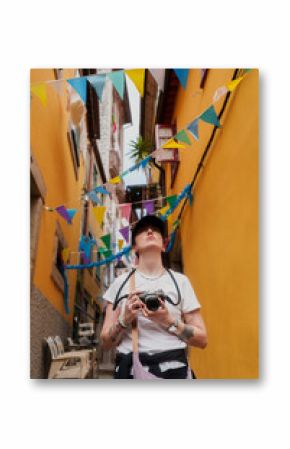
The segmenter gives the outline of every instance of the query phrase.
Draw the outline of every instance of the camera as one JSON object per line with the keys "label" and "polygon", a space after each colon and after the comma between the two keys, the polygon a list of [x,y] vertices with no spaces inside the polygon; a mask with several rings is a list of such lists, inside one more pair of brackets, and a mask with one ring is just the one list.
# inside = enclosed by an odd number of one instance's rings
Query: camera
{"label": "camera", "polygon": [[164,301],[166,298],[166,296],[162,290],[157,290],[154,292],[146,292],[146,291],[139,294],[137,295],[140,299],[146,306],[150,311],[155,311],[159,309],[160,303],[159,298],[163,299]]}

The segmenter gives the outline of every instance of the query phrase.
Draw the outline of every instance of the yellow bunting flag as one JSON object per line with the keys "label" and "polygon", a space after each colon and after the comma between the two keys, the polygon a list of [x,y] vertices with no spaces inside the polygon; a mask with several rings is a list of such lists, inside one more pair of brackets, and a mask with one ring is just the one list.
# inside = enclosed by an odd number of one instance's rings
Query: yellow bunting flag
{"label": "yellow bunting flag", "polygon": [[167,212],[169,208],[168,209],[168,205],[166,205],[166,206],[158,210],[159,215],[163,215]]}
{"label": "yellow bunting flag", "polygon": [[118,176],[116,177],[115,177],[109,180],[108,182],[112,184],[117,184],[121,182],[121,178],[122,177]]}
{"label": "yellow bunting flag", "polygon": [[69,256],[69,248],[64,248],[62,251],[62,258],[64,263],[66,264],[68,260]]}
{"label": "yellow bunting flag", "polygon": [[182,148],[182,149],[186,148],[186,146],[182,144],[178,143],[173,139],[170,139],[168,142],[163,145],[162,144],[162,148],[166,149],[175,148]]}
{"label": "yellow bunting flag", "polygon": [[122,249],[124,243],[124,240],[122,239],[118,239],[118,244],[119,250],[123,250]]}
{"label": "yellow bunting flag", "polygon": [[142,98],[144,94],[144,89],[145,73],[145,69],[134,69],[132,70],[125,70],[125,72],[133,82],[135,85],[141,96]]}
{"label": "yellow bunting flag", "polygon": [[237,86],[243,78],[244,77],[240,77],[236,79],[231,81],[227,86],[226,86],[228,90],[232,92]]}
{"label": "yellow bunting flag", "polygon": [[173,227],[172,226],[172,219],[173,221],[172,215],[169,215],[167,218],[167,220],[169,228]]}
{"label": "yellow bunting flag", "polygon": [[46,106],[47,102],[46,88],[46,84],[44,83],[41,83],[31,86],[31,92],[40,99],[41,102],[43,106]]}
{"label": "yellow bunting flag", "polygon": [[106,206],[96,206],[92,208],[97,221],[101,225],[103,221],[105,212],[106,210]]}

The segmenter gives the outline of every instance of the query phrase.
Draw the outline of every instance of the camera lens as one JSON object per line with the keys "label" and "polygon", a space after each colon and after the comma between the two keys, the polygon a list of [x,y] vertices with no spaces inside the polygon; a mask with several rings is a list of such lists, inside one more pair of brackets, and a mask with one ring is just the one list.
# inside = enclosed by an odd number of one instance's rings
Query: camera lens
{"label": "camera lens", "polygon": [[155,311],[159,308],[160,304],[158,297],[154,295],[148,296],[150,295],[148,295],[145,300],[145,303],[147,307],[150,311]]}

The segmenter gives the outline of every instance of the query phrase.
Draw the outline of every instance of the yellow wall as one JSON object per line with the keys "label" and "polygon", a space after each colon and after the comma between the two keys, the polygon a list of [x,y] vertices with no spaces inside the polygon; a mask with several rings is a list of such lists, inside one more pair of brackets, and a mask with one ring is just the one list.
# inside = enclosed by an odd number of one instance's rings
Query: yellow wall
{"label": "yellow wall", "polygon": [[[221,121],[223,127],[218,131],[194,191],[194,202],[192,207],[187,206],[181,222],[181,238],[183,253],[184,271],[189,277],[202,306],[202,312],[208,331],[208,346],[204,351],[193,348],[190,355],[191,364],[199,378],[258,378],[258,70],[251,70],[245,77],[233,93]],[[190,70],[186,91],[179,89],[175,112],[177,130],[181,130],[212,103],[212,98],[216,88],[230,81],[235,70],[213,69],[209,71],[204,90],[199,92],[200,70]],[[169,188],[169,169],[167,165],[167,194],[179,193],[187,183],[191,181],[198,162],[212,132],[213,126],[200,121],[199,126],[200,141],[196,142],[191,135],[192,146],[180,151],[181,162],[173,190]],[[215,104],[218,113],[224,99]]]}
{"label": "yellow wall", "polygon": [[[47,106],[43,107],[39,99],[32,94],[31,99],[31,149],[43,176],[47,189],[46,206],[56,207],[63,204],[68,208],[74,208],[79,209],[73,220],[73,225],[67,224],[64,219],[55,212],[50,212],[43,210],[41,220],[33,283],[63,316],[70,321],[72,320],[72,312],[69,316],[65,315],[63,294],[51,278],[55,233],[57,220],[60,225],[70,250],[77,251],[80,232],[80,222],[81,218],[80,201],[81,190],[84,176],[84,162],[82,156],[78,181],[76,181],[71,154],[67,138],[68,113],[67,108],[67,92],[62,98],[57,94],[51,85],[47,84]],[[55,79],[53,69],[33,69],[31,73],[31,83]],[[73,308],[75,291],[76,271],[69,271],[68,275],[70,290],[70,309],[73,313]],[[63,74],[64,78],[74,77],[74,70],[65,69]]]}

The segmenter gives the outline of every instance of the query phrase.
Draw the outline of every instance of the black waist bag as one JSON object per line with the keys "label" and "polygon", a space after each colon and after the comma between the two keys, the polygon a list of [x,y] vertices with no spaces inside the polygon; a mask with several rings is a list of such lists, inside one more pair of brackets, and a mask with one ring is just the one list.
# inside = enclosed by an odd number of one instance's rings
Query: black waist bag
{"label": "black waist bag", "polygon": [[[143,366],[149,366],[149,372],[160,378],[167,379],[186,379],[188,371],[188,363],[185,349],[179,349],[177,350],[170,350],[150,355],[146,353],[139,353],[139,359]],[[116,367],[114,375],[114,379],[134,379],[131,374],[132,364],[132,352],[127,354],[119,353],[116,354]],[[166,362],[169,361],[177,361],[185,364],[185,366],[167,370],[163,372],[160,370],[159,363]],[[192,371],[192,379],[196,378]]]}

